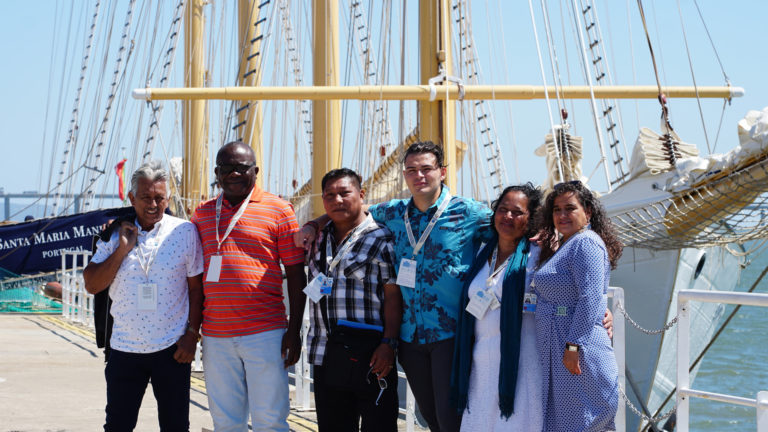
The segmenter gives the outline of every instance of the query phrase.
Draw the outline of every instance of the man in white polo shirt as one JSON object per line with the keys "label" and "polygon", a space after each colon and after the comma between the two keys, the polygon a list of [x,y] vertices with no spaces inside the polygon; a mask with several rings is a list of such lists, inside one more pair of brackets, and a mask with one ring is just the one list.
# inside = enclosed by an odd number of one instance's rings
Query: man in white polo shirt
{"label": "man in white polo shirt", "polygon": [[106,431],[132,431],[135,427],[143,395],[150,379],[158,407],[159,426],[162,431],[189,431],[190,369],[199,335],[202,311],[202,279],[203,267],[202,250],[195,226],[190,222],[164,214],[168,204],[168,173],[155,161],[141,166],[132,176],[129,198],[136,213],[135,222],[122,222],[107,242],[99,240],[95,255],[83,273],[87,291],[94,294],[108,288],[114,322],[105,374],[107,384]]}

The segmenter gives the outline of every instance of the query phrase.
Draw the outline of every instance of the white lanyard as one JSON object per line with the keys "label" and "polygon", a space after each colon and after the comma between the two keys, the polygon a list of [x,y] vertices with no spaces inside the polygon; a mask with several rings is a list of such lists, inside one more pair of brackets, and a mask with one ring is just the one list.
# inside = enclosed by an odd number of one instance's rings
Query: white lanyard
{"label": "white lanyard", "polygon": [[[144,252],[142,247],[139,241],[137,235],[137,242],[136,244],[138,249],[137,258],[142,269],[148,278],[150,269],[153,264],[158,252],[159,248],[159,243],[154,248],[150,248],[147,259],[146,264],[143,260]],[[162,221],[155,225],[156,232],[153,239],[157,240],[160,234],[162,227]],[[147,233],[145,244],[149,239],[149,233]]]}
{"label": "white lanyard", "polygon": [[[368,216],[361,224],[354,228],[352,232],[346,237],[347,240],[343,243],[343,247],[337,251],[337,253],[328,264],[327,273],[331,275],[343,256],[346,254],[372,220],[372,216]],[[330,260],[332,255],[331,239],[326,239],[326,261]]]}
{"label": "white lanyard", "polygon": [[486,281],[486,286],[490,288],[493,284],[493,278],[497,276],[499,272],[506,268],[507,264],[514,254],[509,255],[505,260],[499,267],[494,270],[498,255],[498,245],[492,256],[489,272],[489,276]]}
{"label": "white lanyard", "polygon": [[410,245],[413,247],[413,251],[411,259],[414,259],[424,244],[434,226],[437,222],[438,219],[450,203],[451,195],[447,192],[445,198],[436,211],[425,230],[420,237],[417,244],[410,224],[407,207],[404,216],[404,221]]}
{"label": "white lanyard", "polygon": [[240,205],[240,207],[236,213],[231,219],[229,225],[222,238],[220,240],[219,231],[219,227],[223,197],[223,193],[218,196],[216,203],[216,226],[217,254],[220,250],[220,247],[229,235],[240,218],[241,218],[245,211],[255,188],[255,186]]}

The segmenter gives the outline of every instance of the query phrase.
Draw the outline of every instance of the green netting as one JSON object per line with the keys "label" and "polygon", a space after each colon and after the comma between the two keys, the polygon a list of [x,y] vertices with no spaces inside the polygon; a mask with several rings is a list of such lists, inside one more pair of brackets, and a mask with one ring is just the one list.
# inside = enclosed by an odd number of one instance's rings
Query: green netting
{"label": "green netting", "polygon": [[29,313],[61,313],[62,309],[61,303],[48,298],[31,288],[24,287],[0,290],[0,313],[16,312]]}

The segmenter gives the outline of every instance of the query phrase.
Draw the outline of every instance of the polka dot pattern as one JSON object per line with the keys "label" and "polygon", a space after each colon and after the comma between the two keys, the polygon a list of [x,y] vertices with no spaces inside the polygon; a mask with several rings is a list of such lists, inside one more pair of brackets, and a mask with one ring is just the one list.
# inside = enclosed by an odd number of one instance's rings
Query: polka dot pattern
{"label": "polka dot pattern", "polygon": [[[110,287],[109,295],[113,303],[110,312],[114,319],[113,331],[110,341],[111,347],[124,352],[143,353],[157,352],[170,346],[178,340],[186,330],[189,310],[187,278],[203,273],[203,262],[202,249],[196,228],[192,223],[164,214],[162,221],[157,223],[149,233],[139,228],[138,244],[124,259]],[[139,285],[143,283],[154,283],[157,287],[157,302],[155,310],[143,310],[138,307]],[[119,230],[115,230],[109,242],[99,241],[92,262],[97,263],[105,261],[117,248],[119,240]],[[147,275],[142,267],[142,262],[146,266],[154,253],[154,259]]]}
{"label": "polka dot pattern", "polygon": [[[614,420],[618,405],[618,382],[616,362],[610,340],[602,325],[605,310],[610,268],[606,248],[601,238],[590,229],[573,236],[542,266],[533,275],[534,289],[538,296],[536,315],[536,331],[539,355],[543,371],[544,431],[603,431],[615,429]],[[572,375],[562,363],[566,342],[579,344],[581,375]]]}

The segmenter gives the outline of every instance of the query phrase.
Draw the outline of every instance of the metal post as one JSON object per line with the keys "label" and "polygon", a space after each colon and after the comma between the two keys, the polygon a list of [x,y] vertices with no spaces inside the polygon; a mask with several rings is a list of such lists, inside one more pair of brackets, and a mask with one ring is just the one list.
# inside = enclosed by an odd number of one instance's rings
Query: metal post
{"label": "metal post", "polygon": [[756,404],[757,428],[757,432],[768,432],[768,391],[761,391],[757,393]]}
{"label": "metal post", "polygon": [[415,399],[409,383],[406,380],[406,432],[413,432],[415,423]]}
{"label": "metal post", "polygon": [[690,327],[689,314],[689,301],[678,294],[678,302],[677,313],[678,317],[677,340],[678,344],[677,349],[677,390],[676,394],[677,416],[677,428],[678,432],[689,432],[689,397],[685,393],[689,388],[689,373],[690,355],[689,351],[690,347],[689,338]]}
{"label": "metal post", "polygon": [[196,345],[196,348],[194,360],[192,367],[192,371],[199,372],[203,371],[202,356],[202,346],[200,341],[198,341]]}
{"label": "metal post", "polygon": [[[614,352],[616,360],[618,373],[618,384],[621,390],[626,394],[626,378],[625,374],[626,360],[626,346],[625,323],[624,315],[619,312],[618,305],[624,305],[624,293],[623,288],[617,287],[611,287],[608,292],[613,298],[614,333],[613,342]],[[626,404],[620,401],[615,421],[617,432],[622,432],[626,430]]]}

